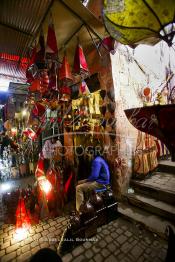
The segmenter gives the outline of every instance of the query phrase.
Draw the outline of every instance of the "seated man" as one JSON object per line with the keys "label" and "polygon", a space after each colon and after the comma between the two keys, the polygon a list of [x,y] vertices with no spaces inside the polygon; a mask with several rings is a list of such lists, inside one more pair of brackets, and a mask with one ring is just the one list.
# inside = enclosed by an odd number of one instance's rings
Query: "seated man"
{"label": "seated man", "polygon": [[84,200],[84,192],[85,194],[88,190],[92,190],[102,188],[110,183],[110,176],[109,167],[107,163],[102,156],[99,155],[94,153],[94,160],[92,161],[91,172],[90,176],[87,179],[79,181],[77,186],[76,187],[76,210],[79,211],[80,207]]}

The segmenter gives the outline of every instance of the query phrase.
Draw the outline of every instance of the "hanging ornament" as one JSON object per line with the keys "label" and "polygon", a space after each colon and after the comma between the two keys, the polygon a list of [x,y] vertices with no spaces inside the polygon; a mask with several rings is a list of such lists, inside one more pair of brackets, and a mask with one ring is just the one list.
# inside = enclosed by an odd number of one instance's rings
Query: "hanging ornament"
{"label": "hanging ornament", "polygon": [[150,102],[151,100],[151,91],[150,87],[145,87],[143,90],[143,94],[145,98],[146,102]]}
{"label": "hanging ornament", "polygon": [[57,59],[58,57],[58,49],[56,36],[54,26],[52,19],[52,17],[49,19],[51,20],[48,26],[48,31],[46,45],[46,58],[49,59]]}
{"label": "hanging ornament", "polygon": [[31,128],[27,128],[27,129],[23,131],[23,135],[24,135],[30,139],[33,140],[37,139],[36,138],[36,134]]}
{"label": "hanging ornament", "polygon": [[34,79],[29,87],[29,92],[33,93],[32,92],[36,93],[34,92],[39,92],[41,87],[41,84],[39,79],[35,79],[35,81]]}
{"label": "hanging ornament", "polygon": [[114,55],[116,51],[117,46],[116,42],[117,43],[115,39],[113,37],[109,36],[110,37],[106,37],[99,43],[98,48],[103,47],[107,50],[105,51],[107,51]]}
{"label": "hanging ornament", "polygon": [[63,59],[61,67],[59,71],[59,80],[61,81],[62,85],[68,84],[72,84],[73,82],[73,78],[71,73],[70,66],[67,59],[66,54]]}
{"label": "hanging ornament", "polygon": [[89,71],[85,56],[82,48],[79,43],[76,48],[74,59],[74,60],[73,72],[76,74],[80,74],[82,78],[85,78],[89,76]]}
{"label": "hanging ornament", "polygon": [[61,96],[60,101],[67,102],[70,100],[71,94],[71,90],[69,86],[64,86],[60,88],[60,92]]}
{"label": "hanging ornament", "polygon": [[89,89],[85,81],[82,81],[79,86],[79,94],[80,96],[85,95],[89,95],[90,93]]}

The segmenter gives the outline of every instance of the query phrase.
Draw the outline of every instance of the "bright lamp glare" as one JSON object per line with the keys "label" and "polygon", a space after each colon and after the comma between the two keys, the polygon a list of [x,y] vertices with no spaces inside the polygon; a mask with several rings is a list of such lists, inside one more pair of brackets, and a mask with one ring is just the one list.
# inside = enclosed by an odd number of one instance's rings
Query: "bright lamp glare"
{"label": "bright lamp glare", "polygon": [[38,178],[39,183],[41,190],[45,192],[47,194],[51,191],[52,187],[51,183],[46,179],[47,178],[43,176],[43,177]]}
{"label": "bright lamp glare", "polygon": [[22,116],[26,116],[27,115],[27,111],[24,109],[22,112]]}
{"label": "bright lamp glare", "polygon": [[9,80],[4,79],[0,79],[0,91],[4,91],[4,92],[8,91],[9,85],[10,81],[9,83]]}
{"label": "bright lamp glare", "polygon": [[1,185],[1,190],[3,191],[7,191],[11,188],[11,184],[7,183]]}
{"label": "bright lamp glare", "polygon": [[26,237],[27,239],[28,233],[28,232],[27,228],[18,228],[15,232],[14,238],[19,241],[24,240]]}

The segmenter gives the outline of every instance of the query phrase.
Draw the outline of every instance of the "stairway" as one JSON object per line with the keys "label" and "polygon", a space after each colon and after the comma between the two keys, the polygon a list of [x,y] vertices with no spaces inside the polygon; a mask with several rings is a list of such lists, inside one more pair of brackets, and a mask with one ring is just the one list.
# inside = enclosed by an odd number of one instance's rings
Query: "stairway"
{"label": "stairway", "polygon": [[175,223],[175,163],[168,160],[161,160],[159,164],[158,172],[154,172],[152,176],[144,180],[139,180],[131,179],[130,186],[134,191],[133,193],[128,193],[125,197],[126,201],[119,204],[119,212],[123,215],[128,218],[136,221],[144,225],[148,229],[162,237],[165,237],[165,229],[168,224],[174,227]]}

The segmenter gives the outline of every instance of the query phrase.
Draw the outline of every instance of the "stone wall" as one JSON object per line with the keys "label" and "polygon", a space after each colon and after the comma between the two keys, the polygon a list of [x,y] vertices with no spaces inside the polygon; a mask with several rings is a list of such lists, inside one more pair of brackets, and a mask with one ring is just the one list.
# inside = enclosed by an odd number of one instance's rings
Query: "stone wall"
{"label": "stone wall", "polygon": [[119,44],[116,51],[115,55],[111,55],[112,71],[115,92],[116,110],[116,120],[117,118],[116,130],[117,136],[116,143],[118,150],[119,157],[125,159],[128,166],[128,171],[125,175],[124,183],[121,186],[123,193],[127,191],[132,171],[134,151],[135,153],[136,141],[138,132],[129,122],[125,115],[124,110],[127,109],[143,106],[143,101],[140,94],[143,93],[144,87],[149,86],[152,91],[152,98],[155,102],[157,92],[160,92],[166,85],[166,74],[167,70],[175,68],[173,59],[175,55],[169,47],[162,41],[154,47],[145,45],[140,45],[134,50],[126,46]]}

